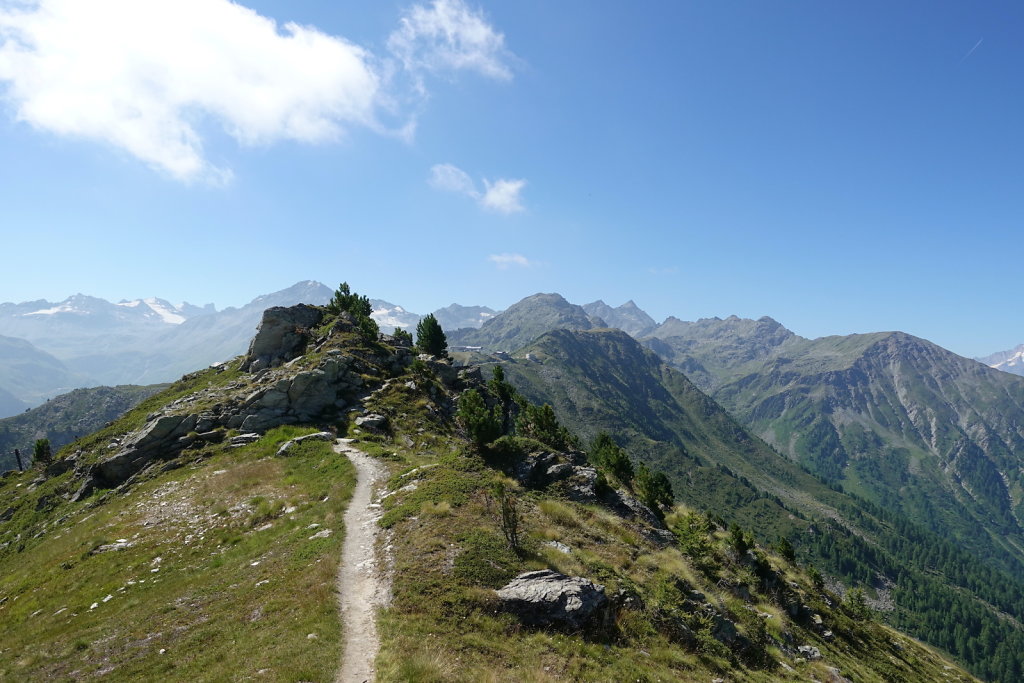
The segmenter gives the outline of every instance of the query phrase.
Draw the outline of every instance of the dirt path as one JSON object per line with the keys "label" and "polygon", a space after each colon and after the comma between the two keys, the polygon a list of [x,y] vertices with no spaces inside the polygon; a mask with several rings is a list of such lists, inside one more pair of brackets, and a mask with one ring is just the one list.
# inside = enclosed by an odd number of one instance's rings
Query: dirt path
{"label": "dirt path", "polygon": [[390,596],[390,588],[383,571],[378,569],[375,548],[378,530],[377,522],[381,514],[379,506],[371,506],[371,498],[376,483],[383,479],[386,470],[382,465],[351,445],[351,440],[339,439],[334,449],[349,458],[357,470],[357,485],[345,516],[346,537],[336,585],[343,626],[344,649],[340,668],[336,679],[336,683],[362,683],[375,680],[374,662],[379,646],[375,620],[378,608],[386,604]]}

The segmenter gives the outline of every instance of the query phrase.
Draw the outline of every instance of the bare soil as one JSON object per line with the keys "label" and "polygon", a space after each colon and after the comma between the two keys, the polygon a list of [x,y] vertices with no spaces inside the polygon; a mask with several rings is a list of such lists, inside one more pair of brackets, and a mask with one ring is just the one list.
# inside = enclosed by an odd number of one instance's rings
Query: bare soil
{"label": "bare soil", "polygon": [[334,449],[349,458],[357,470],[357,484],[345,516],[346,533],[337,581],[338,600],[342,619],[344,644],[341,665],[336,679],[337,683],[363,683],[375,680],[374,664],[379,647],[376,619],[378,609],[390,601],[390,584],[384,562],[379,562],[376,550],[381,508],[372,502],[375,486],[385,476],[385,468],[378,462],[351,445],[351,440],[339,439]]}

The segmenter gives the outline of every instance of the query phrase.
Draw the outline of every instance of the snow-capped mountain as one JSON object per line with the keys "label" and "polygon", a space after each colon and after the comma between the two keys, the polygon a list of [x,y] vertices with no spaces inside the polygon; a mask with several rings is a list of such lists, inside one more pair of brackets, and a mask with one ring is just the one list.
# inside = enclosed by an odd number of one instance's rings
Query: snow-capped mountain
{"label": "snow-capped mountain", "polygon": [[381,332],[388,334],[399,328],[413,333],[422,315],[407,311],[402,307],[383,300],[371,299],[370,301],[372,308],[371,318],[377,322]]}
{"label": "snow-capped mountain", "polygon": [[[53,395],[52,386],[70,388],[99,385],[149,384],[176,380],[181,375],[244,353],[266,308],[302,303],[320,305],[330,302],[335,290],[315,281],[303,281],[283,290],[255,298],[245,306],[218,311],[212,304],[201,307],[186,303],[175,305],[160,297],[112,302],[78,293],[60,302],[38,301],[0,304],[0,335],[16,338],[21,348],[30,346],[52,358],[52,364],[66,374],[49,382],[36,381],[37,387],[3,380],[14,371],[12,356],[8,361],[0,353],[0,387],[9,411],[36,404]],[[372,315],[384,333],[392,333],[397,327],[412,332],[422,316],[390,302],[371,299]],[[488,308],[452,306],[460,311],[468,326],[477,327],[494,313]]]}
{"label": "snow-capped mountain", "polygon": [[996,369],[1018,375],[1024,376],[1024,343],[1011,350],[998,352],[982,358],[977,358],[977,360]]}
{"label": "snow-capped mountain", "polygon": [[478,329],[488,320],[496,316],[498,312],[486,306],[464,306],[454,303],[433,313],[443,329],[452,331],[457,329],[470,328]]}
{"label": "snow-capped mountain", "polygon": [[[115,303],[78,293],[60,302],[38,301],[0,304],[0,334],[24,340],[57,359],[80,380],[79,386],[132,383],[145,384],[173,380],[185,373],[244,352],[265,309],[274,306],[289,306],[298,303],[325,304],[334,291],[315,281],[304,281],[284,290],[258,297],[245,306],[217,311],[212,304],[201,307],[185,303],[177,305],[156,297]],[[29,393],[0,383],[0,388],[6,389],[27,404],[36,405],[45,389]]]}
{"label": "snow-capped mountain", "polygon": [[195,306],[185,302],[176,306],[163,299],[152,297],[130,301],[122,301],[116,304],[121,307],[143,310],[143,315],[150,316],[155,315],[167,324],[180,325],[193,316],[216,313],[216,309],[213,304],[208,304],[204,307]]}

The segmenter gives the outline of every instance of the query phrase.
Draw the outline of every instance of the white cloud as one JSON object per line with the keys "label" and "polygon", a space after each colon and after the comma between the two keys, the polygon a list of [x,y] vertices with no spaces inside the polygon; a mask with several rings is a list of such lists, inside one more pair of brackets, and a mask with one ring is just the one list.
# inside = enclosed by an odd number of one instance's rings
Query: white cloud
{"label": "white cloud", "polygon": [[538,265],[521,254],[515,253],[502,253],[488,256],[488,260],[496,265],[499,269],[504,270],[513,267],[531,268]]}
{"label": "white cloud", "polygon": [[452,164],[447,163],[434,165],[431,169],[430,185],[436,189],[462,194],[473,198],[482,208],[507,214],[524,211],[520,195],[527,182],[523,179],[500,179],[492,183],[485,179],[483,181],[485,191],[481,193],[472,179],[466,172]]}
{"label": "white cloud", "polygon": [[520,194],[526,184],[526,180],[520,179],[511,180],[505,179],[499,179],[492,184],[484,179],[486,191],[479,201],[484,207],[507,214],[524,211],[521,201]]}
{"label": "white cloud", "polygon": [[[290,23],[280,24],[230,0],[0,0],[0,81],[1,93],[19,120],[50,133],[108,143],[181,181],[223,182],[231,178],[231,170],[211,164],[203,148],[211,126],[220,126],[241,145],[268,145],[286,140],[314,144],[337,141],[357,127],[407,138],[415,132],[415,119],[396,106],[402,96],[386,90],[396,85],[394,66],[398,62],[413,70],[472,69],[501,80],[511,77],[501,58],[505,53],[503,36],[460,0],[438,0],[428,8],[418,5],[408,11],[389,41],[397,59],[381,60],[360,46],[312,27]],[[380,110],[404,122],[392,131],[379,121]],[[417,74],[417,88],[423,93],[422,82]]]}
{"label": "white cloud", "polygon": [[287,23],[280,32],[275,22],[228,0],[38,0],[0,13],[0,80],[8,81],[7,98],[14,103],[19,119],[57,134],[104,140],[181,180],[224,178],[227,172],[206,162],[198,124],[205,118],[219,121],[230,135],[247,146],[289,140],[311,143],[336,140],[349,125],[373,126],[380,81],[367,51],[312,28]]}
{"label": "white cloud", "polygon": [[431,168],[430,185],[436,189],[464,194],[475,198],[480,196],[473,181],[467,173],[452,164],[437,164]]}
{"label": "white cloud", "polygon": [[399,28],[389,36],[388,47],[409,72],[438,72],[450,70],[469,70],[497,80],[510,80],[513,74],[505,61],[512,57],[505,46],[504,37],[489,24],[481,13],[472,11],[463,0],[434,0],[429,6],[415,5],[404,14]]}

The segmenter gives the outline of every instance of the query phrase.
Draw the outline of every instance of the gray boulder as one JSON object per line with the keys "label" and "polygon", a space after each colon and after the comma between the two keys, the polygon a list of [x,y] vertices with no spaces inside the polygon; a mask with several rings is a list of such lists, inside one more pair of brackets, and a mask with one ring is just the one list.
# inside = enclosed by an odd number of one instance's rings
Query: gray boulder
{"label": "gray boulder", "polygon": [[387,417],[379,414],[373,413],[355,418],[355,426],[377,432],[381,432],[387,430],[388,421]]}
{"label": "gray boulder", "polygon": [[313,306],[301,304],[295,306],[285,307],[274,307],[266,309],[241,369],[254,372],[269,367],[274,367],[297,357],[304,352],[310,337],[309,330],[319,325],[323,319],[323,309]]}
{"label": "gray boulder", "polygon": [[293,447],[307,441],[334,441],[336,437],[330,432],[319,432],[302,436],[287,441],[280,446],[276,454],[278,456],[286,456]]}
{"label": "gray boulder", "polygon": [[819,649],[817,647],[808,645],[802,645],[798,647],[798,651],[802,656],[811,661],[820,660],[822,656]]}
{"label": "gray boulder", "polygon": [[581,629],[591,617],[608,603],[604,587],[582,577],[570,577],[551,570],[540,570],[520,574],[508,584],[496,592],[505,609],[517,615],[525,624],[537,626],[560,625],[575,630]]}

